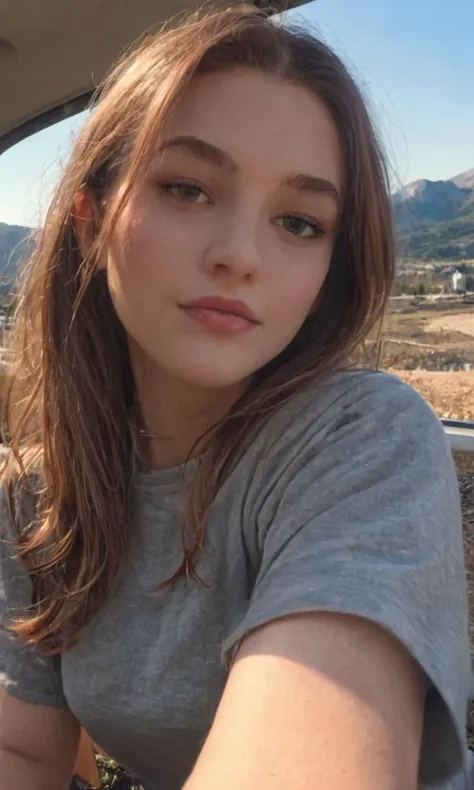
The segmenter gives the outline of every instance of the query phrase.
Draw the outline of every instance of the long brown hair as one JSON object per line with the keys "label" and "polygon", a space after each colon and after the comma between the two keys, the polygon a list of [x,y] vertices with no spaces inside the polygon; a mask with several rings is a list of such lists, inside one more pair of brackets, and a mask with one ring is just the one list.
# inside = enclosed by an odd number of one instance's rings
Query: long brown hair
{"label": "long brown hair", "polygon": [[[394,266],[394,242],[387,173],[376,136],[361,94],[343,64],[325,44],[301,29],[284,26],[252,6],[196,15],[145,39],[113,68],[94,100],[91,114],[79,134],[23,279],[15,322],[13,354],[5,413],[16,472],[11,461],[5,473],[14,517],[14,492],[39,479],[36,520],[19,538],[20,554],[35,582],[36,602],[29,615],[12,627],[23,640],[41,645],[48,653],[61,652],[74,643],[119,580],[127,554],[129,535],[127,524],[130,485],[134,471],[134,436],[131,418],[135,392],[125,332],[115,313],[104,275],[95,265],[142,171],[147,167],[169,114],[195,75],[246,65],[307,88],[326,102],[339,133],[346,170],[344,205],[329,272],[322,290],[319,305],[287,349],[267,367],[257,373],[251,386],[222,423],[204,438],[186,504],[182,527],[183,561],[168,584],[184,576],[197,577],[196,564],[204,544],[207,515],[220,486],[270,415],[298,390],[318,376],[341,365],[381,317],[391,289]],[[97,207],[97,234],[88,258],[81,256],[74,228],[75,196],[87,187]],[[112,211],[102,210],[104,197],[119,178],[123,188]]]}

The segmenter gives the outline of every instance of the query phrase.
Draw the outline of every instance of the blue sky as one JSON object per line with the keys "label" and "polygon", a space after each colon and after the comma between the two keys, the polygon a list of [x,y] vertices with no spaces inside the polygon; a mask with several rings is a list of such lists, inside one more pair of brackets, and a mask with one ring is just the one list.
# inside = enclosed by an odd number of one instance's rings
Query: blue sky
{"label": "blue sky", "polygon": [[[474,167],[474,49],[472,35],[474,28],[474,0],[318,0],[290,13],[290,18],[308,24],[326,40],[346,62],[367,97],[391,164],[394,185],[422,178],[445,179]],[[0,157],[0,221],[16,224],[36,225],[40,223],[53,185],[58,177],[61,162],[67,157],[73,137],[81,121],[80,115],[23,142]]]}

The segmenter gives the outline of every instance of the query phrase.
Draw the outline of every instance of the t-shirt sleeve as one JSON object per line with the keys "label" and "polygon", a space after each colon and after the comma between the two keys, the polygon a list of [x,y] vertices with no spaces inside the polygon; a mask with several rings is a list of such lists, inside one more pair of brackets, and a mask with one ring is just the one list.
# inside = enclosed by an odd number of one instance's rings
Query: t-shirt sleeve
{"label": "t-shirt sleeve", "polygon": [[268,491],[256,518],[259,565],[247,613],[224,644],[223,657],[228,666],[241,639],[253,628],[285,615],[313,611],[338,612],[360,616],[383,626],[397,637],[422,667],[430,685],[426,703],[420,776],[421,786],[442,782],[462,770],[466,759],[465,728],[472,675],[469,650],[466,581],[459,496],[454,464],[442,425],[431,409],[413,389],[384,374],[375,374],[354,385],[335,415],[322,429],[321,420],[308,409],[304,420],[300,414],[279,443],[280,449],[260,465],[268,468],[267,482],[262,474],[259,484]]}
{"label": "t-shirt sleeve", "polygon": [[[29,575],[17,555],[17,540],[7,503],[6,491],[2,488],[0,492],[0,686],[13,696],[25,702],[55,707],[67,707],[62,688],[60,656],[48,657],[38,647],[26,645],[7,628],[12,619],[25,614],[27,607],[31,604],[33,591]],[[22,529],[29,526],[22,524]]]}

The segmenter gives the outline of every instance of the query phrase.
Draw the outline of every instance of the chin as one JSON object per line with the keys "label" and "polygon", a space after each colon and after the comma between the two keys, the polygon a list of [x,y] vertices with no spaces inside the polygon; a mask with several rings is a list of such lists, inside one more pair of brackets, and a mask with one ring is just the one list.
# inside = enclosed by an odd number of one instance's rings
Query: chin
{"label": "chin", "polygon": [[251,376],[253,371],[246,371],[241,374],[234,368],[230,368],[226,366],[220,367],[216,365],[206,365],[205,367],[197,366],[177,371],[174,374],[177,378],[193,387],[204,389],[214,390],[231,388],[237,386],[242,383]]}
{"label": "chin", "polygon": [[249,360],[245,360],[228,352],[224,354],[208,352],[204,354],[198,353],[178,356],[173,359],[166,359],[156,360],[158,365],[167,375],[193,387],[216,390],[235,387],[249,379],[258,368],[258,364],[254,366]]}

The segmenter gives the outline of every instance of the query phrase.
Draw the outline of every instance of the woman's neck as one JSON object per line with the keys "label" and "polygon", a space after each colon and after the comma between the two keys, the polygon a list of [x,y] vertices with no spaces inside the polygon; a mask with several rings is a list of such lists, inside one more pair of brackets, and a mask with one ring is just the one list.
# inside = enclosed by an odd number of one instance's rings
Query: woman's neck
{"label": "woman's neck", "polygon": [[188,459],[199,439],[225,416],[241,394],[243,388],[241,384],[229,388],[213,390],[190,385],[157,372],[150,376],[150,370],[145,377],[138,368],[135,373],[138,407],[138,421],[141,432],[139,439],[141,452],[148,464],[153,468],[162,469],[180,465]]}

